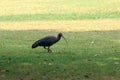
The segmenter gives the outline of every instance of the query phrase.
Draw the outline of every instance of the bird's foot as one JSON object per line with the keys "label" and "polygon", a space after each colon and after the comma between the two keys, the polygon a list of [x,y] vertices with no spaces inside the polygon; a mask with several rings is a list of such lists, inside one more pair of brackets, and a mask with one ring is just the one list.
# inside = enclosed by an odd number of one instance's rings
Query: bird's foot
{"label": "bird's foot", "polygon": [[50,46],[48,46],[48,52],[52,52],[52,49],[51,51]]}
{"label": "bird's foot", "polygon": [[48,52],[51,53],[53,51],[49,49]]}

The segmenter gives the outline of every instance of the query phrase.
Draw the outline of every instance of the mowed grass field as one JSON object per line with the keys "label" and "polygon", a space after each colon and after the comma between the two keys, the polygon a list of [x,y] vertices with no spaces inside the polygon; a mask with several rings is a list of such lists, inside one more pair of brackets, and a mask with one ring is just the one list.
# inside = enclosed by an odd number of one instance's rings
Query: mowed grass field
{"label": "mowed grass field", "polygon": [[[120,78],[120,21],[120,0],[108,0],[110,1],[104,0],[4,0],[0,2],[0,80],[119,80]],[[53,52],[49,53],[41,47],[35,48],[37,49],[32,49],[31,46],[35,41],[45,36],[52,35],[56,36],[61,31],[68,41],[68,46],[62,38],[58,43],[57,43],[51,47]]]}

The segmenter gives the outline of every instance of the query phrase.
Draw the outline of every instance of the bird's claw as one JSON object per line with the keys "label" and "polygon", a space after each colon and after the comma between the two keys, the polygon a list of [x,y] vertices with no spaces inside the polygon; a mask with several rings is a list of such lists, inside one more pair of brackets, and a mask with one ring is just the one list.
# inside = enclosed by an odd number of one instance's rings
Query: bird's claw
{"label": "bird's claw", "polygon": [[49,49],[48,52],[51,53],[53,51]]}

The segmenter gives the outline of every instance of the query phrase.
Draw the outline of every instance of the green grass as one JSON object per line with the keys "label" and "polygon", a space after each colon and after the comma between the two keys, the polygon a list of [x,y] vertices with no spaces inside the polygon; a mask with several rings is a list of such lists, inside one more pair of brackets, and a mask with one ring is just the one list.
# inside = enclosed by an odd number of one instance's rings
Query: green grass
{"label": "green grass", "polygon": [[35,49],[31,49],[31,46],[34,41],[45,36],[49,34],[52,34],[56,36],[57,32],[37,31],[9,31],[1,30],[0,33],[0,79],[3,80],[54,80],[82,80],[86,79],[91,80],[118,80],[120,79],[119,74],[120,76],[120,44],[120,35],[119,37],[120,31],[100,31],[102,32],[97,31],[83,32],[79,32],[63,33],[64,35],[67,39],[69,44],[67,45],[66,45],[64,40],[62,39],[56,44],[51,47],[53,51],[51,54],[47,53],[47,51],[40,47],[39,47]]}
{"label": "green grass", "polygon": [[[2,22],[0,25],[4,30],[0,30],[0,80],[120,80],[120,30],[114,30],[108,29],[109,31],[104,31],[102,28],[104,26],[108,28],[108,24],[113,25],[112,29],[118,27],[114,23],[104,22],[105,19],[110,19],[110,21],[113,19],[117,19],[119,23],[120,15],[120,1],[118,0],[62,0],[8,0],[2,0],[0,3],[0,22]],[[83,30],[83,32],[64,32],[63,34],[67,39],[69,44],[67,46],[62,38],[62,40],[50,48],[54,51],[51,53],[47,53],[47,51],[41,47],[35,48],[37,49],[32,49],[31,46],[33,42],[44,36],[49,35],[47,34],[57,35],[57,32],[51,31],[51,32],[39,30],[30,30],[16,31],[9,29],[3,27],[8,26],[15,26],[13,22],[18,21],[18,27],[22,26],[21,22],[19,25],[19,21],[28,22],[23,25],[25,27],[28,23],[28,27],[31,20],[32,22],[39,21],[52,21],[56,20],[60,21],[69,20],[72,24],[72,20],[85,20],[87,21],[91,19],[95,20],[98,19],[103,19],[101,27],[99,22],[94,22],[94,25],[90,24],[90,25],[92,29],[95,26],[100,27],[100,31],[91,31],[91,29],[87,32]],[[58,24],[52,25],[50,23],[41,27],[57,27]],[[63,27],[66,23],[65,28],[69,27],[69,23],[63,22],[60,22],[64,25],[60,27]],[[75,22],[70,29],[76,30],[78,28],[72,29],[77,26],[75,26]],[[86,24],[87,27],[89,24]],[[35,23],[35,25],[39,25]]]}
{"label": "green grass", "polygon": [[3,21],[1,22],[6,21],[16,21],[14,22],[19,21],[41,21],[56,20],[84,20],[88,19],[86,20],[93,19],[120,19],[120,13],[118,12],[113,12],[105,13],[97,12],[95,13],[90,13],[82,14],[70,13],[66,14],[68,13],[64,14],[32,14],[18,15],[4,15],[0,16],[0,21]]}
{"label": "green grass", "polygon": [[31,21],[52,20],[75,20],[92,19],[106,19],[115,18],[120,19],[120,1],[118,0],[109,0],[111,1],[103,0],[70,0],[50,0],[52,1],[47,0],[43,1],[44,0],[36,0],[38,1],[30,0],[20,0],[22,1],[14,0],[3,0],[5,1],[1,1],[0,6],[1,4],[0,11],[0,21]]}

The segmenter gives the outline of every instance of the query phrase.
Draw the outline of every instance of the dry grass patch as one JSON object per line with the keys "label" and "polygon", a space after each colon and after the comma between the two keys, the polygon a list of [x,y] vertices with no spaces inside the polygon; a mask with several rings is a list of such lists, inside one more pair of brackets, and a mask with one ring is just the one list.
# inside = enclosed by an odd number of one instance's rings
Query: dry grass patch
{"label": "dry grass patch", "polygon": [[74,2],[75,4],[73,5],[70,1],[66,0],[67,1],[61,0],[63,1],[49,0],[51,1],[47,0],[42,1],[44,0],[36,0],[38,1],[34,0],[36,1],[32,0],[3,0],[5,1],[1,1],[0,6],[1,6],[0,8],[0,12],[1,14],[0,15],[6,15],[15,14],[13,15],[20,14],[36,14],[43,13],[41,14],[48,13],[58,13],[73,12],[73,13],[76,12],[85,13],[89,11],[90,10],[96,9],[95,7],[85,6],[81,6],[75,5],[77,2],[78,1]]}
{"label": "dry grass patch", "polygon": [[63,31],[67,32],[72,31],[94,31],[99,30],[97,31],[112,30],[120,30],[120,20],[79,20],[77,21],[39,21],[33,22],[35,21],[31,22],[0,22],[0,30],[50,30]]}
{"label": "dry grass patch", "polygon": [[82,13],[95,12],[96,10],[99,11],[108,10],[107,12],[112,9],[113,10],[118,11],[120,10],[119,8],[119,4],[118,6],[119,1],[117,0],[116,1],[114,0],[106,1],[108,0],[102,0],[98,1],[94,0],[93,1],[83,0],[73,0],[75,1],[71,0],[2,0],[0,3],[0,15],[10,15],[15,14],[13,15],[20,14],[36,14],[43,13],[41,14],[50,13]]}

